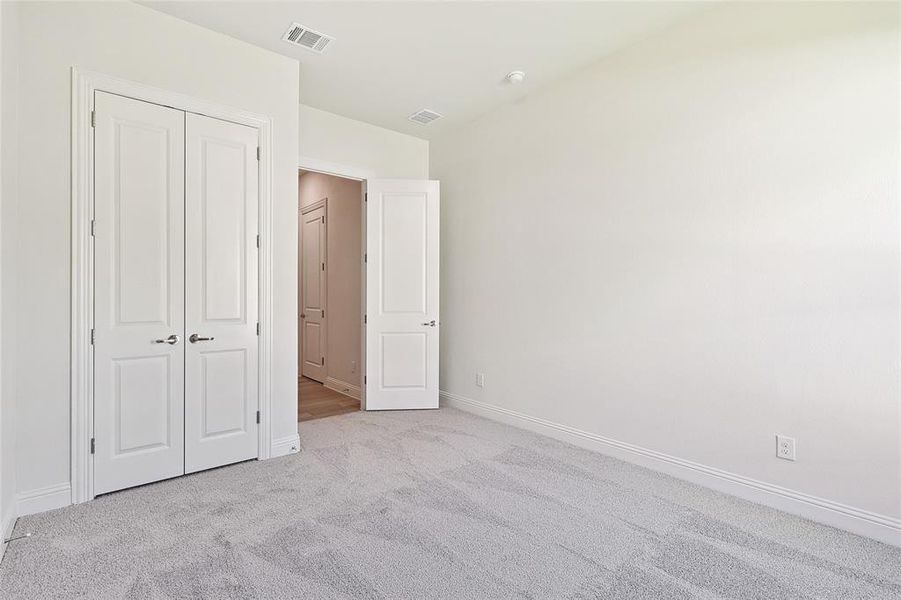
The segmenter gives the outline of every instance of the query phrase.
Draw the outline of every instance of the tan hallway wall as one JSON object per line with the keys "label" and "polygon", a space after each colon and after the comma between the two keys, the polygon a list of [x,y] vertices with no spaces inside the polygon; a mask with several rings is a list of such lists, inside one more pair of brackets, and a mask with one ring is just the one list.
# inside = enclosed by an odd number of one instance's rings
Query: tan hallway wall
{"label": "tan hallway wall", "polygon": [[328,378],[360,388],[361,312],[361,204],[362,182],[317,173],[302,172],[299,178],[299,203],[301,208],[328,197],[327,256],[328,270],[326,315],[328,328],[326,370]]}

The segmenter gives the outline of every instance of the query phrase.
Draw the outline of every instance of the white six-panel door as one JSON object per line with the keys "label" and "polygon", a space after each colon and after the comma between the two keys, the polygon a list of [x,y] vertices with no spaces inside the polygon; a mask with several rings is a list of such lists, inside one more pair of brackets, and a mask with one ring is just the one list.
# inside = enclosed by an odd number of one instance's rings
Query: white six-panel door
{"label": "white six-panel door", "polygon": [[366,366],[365,406],[368,410],[438,408],[439,294],[439,183],[435,181],[400,180],[368,180],[366,186],[367,199],[366,206]]}
{"label": "white six-panel door", "polygon": [[257,274],[258,166],[257,156],[258,134],[256,129],[199,115],[188,113],[186,117],[186,249],[185,296],[186,316],[185,375],[185,469],[187,473],[257,457],[258,452],[258,345],[257,328],[258,278]]}
{"label": "white six-panel door", "polygon": [[95,493],[99,494],[183,474],[184,464],[184,112],[98,91],[95,102],[95,208],[94,241],[95,265],[94,382]]}
{"label": "white six-panel door", "polygon": [[98,494],[257,457],[258,437],[258,131],[249,127],[98,91],[95,96],[94,343],[94,493]]}

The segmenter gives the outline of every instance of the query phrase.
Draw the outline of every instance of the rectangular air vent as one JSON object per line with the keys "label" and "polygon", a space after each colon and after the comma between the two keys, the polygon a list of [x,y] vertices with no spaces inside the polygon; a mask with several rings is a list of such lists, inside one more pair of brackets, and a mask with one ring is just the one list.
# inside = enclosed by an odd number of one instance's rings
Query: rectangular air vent
{"label": "rectangular air vent", "polygon": [[434,111],[426,109],[422,109],[409,116],[409,120],[416,122],[423,125],[426,125],[442,117],[442,115]]}
{"label": "rectangular air vent", "polygon": [[322,54],[334,38],[313,30],[297,23],[293,23],[282,38],[282,40],[304,48],[317,53]]}

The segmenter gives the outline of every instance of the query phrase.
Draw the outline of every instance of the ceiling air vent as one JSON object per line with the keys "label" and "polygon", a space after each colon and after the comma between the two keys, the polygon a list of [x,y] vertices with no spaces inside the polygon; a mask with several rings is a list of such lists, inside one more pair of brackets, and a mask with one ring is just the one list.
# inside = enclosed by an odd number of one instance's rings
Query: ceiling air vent
{"label": "ceiling air vent", "polygon": [[442,115],[431,110],[426,109],[422,109],[409,116],[409,120],[413,121],[422,125],[426,125],[442,117]]}
{"label": "ceiling air vent", "polygon": [[282,40],[304,48],[317,53],[322,54],[334,38],[313,30],[297,23],[293,23],[282,38]]}

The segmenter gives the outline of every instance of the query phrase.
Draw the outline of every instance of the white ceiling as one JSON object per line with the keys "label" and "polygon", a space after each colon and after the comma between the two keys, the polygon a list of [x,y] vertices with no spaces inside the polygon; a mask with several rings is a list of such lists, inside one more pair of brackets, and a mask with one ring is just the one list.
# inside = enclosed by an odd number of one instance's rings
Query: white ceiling
{"label": "white ceiling", "polygon": [[[645,37],[698,9],[702,2],[380,2],[250,2],[198,1],[170,2],[148,1],[141,4],[296,59],[301,63],[301,103],[420,137],[429,138],[573,73],[617,49]],[[280,40],[293,21],[337,38],[321,56]],[[422,107],[444,114],[444,118],[424,127],[406,119]],[[527,71],[526,82],[516,87],[502,84],[505,73],[517,69]]]}

